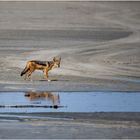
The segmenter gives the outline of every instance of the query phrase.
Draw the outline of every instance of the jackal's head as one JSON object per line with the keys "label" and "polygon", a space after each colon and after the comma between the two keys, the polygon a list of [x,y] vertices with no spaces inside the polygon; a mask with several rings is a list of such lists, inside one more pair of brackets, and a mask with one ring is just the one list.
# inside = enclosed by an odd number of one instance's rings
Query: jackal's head
{"label": "jackal's head", "polygon": [[60,67],[61,57],[58,58],[54,57],[53,60],[54,64],[53,62],[53,65],[52,69],[57,68],[59,68]]}

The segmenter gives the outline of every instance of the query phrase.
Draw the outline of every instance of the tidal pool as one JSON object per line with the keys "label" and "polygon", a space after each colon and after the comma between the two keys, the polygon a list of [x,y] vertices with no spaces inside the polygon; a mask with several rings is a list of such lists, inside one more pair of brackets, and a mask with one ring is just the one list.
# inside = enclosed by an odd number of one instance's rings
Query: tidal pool
{"label": "tidal pool", "polygon": [[27,113],[36,112],[140,112],[140,92],[41,92],[31,91],[29,92],[0,92],[0,113],[9,112],[23,113],[23,112]]}

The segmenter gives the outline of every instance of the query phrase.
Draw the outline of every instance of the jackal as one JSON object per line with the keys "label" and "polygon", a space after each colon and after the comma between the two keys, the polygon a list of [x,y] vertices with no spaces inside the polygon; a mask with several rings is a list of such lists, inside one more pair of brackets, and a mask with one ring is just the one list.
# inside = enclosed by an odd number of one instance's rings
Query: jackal
{"label": "jackal", "polygon": [[61,57],[59,58],[54,57],[53,60],[54,61],[46,61],[32,60],[27,62],[26,66],[23,71],[22,71],[20,75],[23,76],[25,73],[25,80],[26,80],[28,76],[28,79],[31,79],[31,74],[36,70],[42,70],[44,74],[44,78],[49,81],[50,81],[48,78],[48,72],[53,69],[55,68],[59,68],[60,67]]}

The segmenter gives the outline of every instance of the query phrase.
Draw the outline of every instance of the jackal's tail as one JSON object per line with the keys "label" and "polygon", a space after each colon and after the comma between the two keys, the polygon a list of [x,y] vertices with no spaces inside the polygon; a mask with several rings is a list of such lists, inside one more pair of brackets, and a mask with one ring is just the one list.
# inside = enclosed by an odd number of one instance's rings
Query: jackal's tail
{"label": "jackal's tail", "polygon": [[27,69],[27,65],[24,70],[21,72],[20,76],[23,76],[29,69],[28,67]]}

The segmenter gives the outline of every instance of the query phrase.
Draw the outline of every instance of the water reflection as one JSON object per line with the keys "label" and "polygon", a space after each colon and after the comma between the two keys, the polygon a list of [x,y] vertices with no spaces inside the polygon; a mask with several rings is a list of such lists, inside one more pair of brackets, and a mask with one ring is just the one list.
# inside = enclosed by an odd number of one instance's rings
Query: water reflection
{"label": "water reflection", "polygon": [[59,94],[55,94],[51,92],[38,92],[34,91],[36,92],[30,91],[29,92],[25,92],[25,93],[24,97],[25,96],[31,101],[38,100],[42,99],[41,100],[45,99],[46,100],[50,100],[51,101],[53,105],[59,105],[60,103],[60,99]]}
{"label": "water reflection", "polygon": [[30,91],[28,92],[0,92],[0,112],[140,112],[140,101],[139,103],[140,96],[140,92],[59,92],[59,95],[58,92],[38,92]]}

